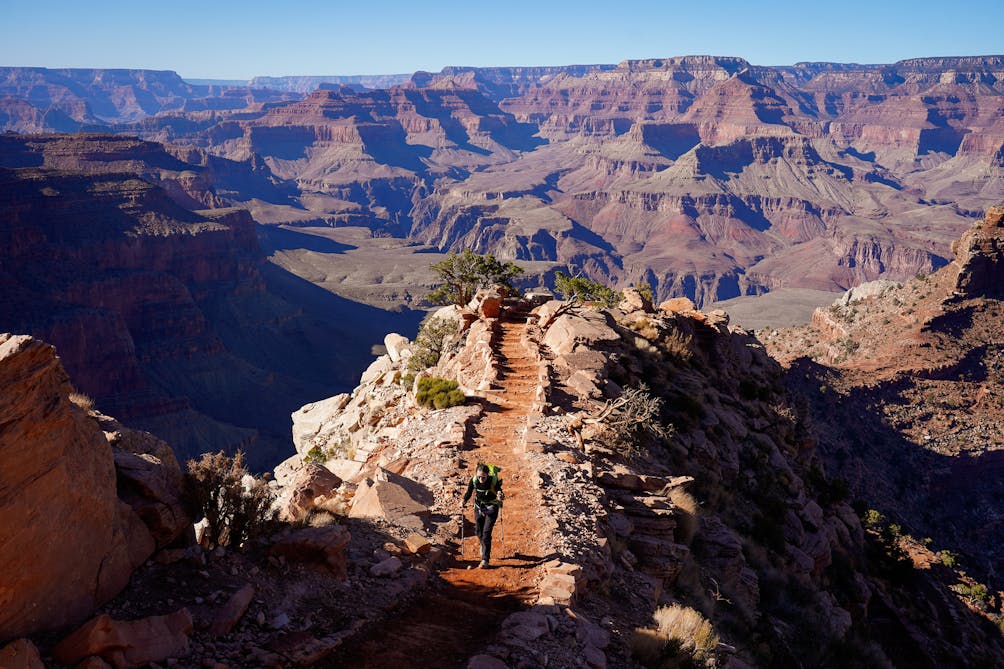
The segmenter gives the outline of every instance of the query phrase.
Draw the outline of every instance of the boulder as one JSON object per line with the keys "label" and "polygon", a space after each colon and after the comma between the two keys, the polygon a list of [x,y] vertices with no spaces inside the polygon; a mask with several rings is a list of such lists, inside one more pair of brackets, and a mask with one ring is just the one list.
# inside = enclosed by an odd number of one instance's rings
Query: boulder
{"label": "boulder", "polygon": [[53,348],[31,337],[0,334],[0,477],[0,518],[4,518],[0,544],[0,638],[9,639],[81,622],[126,585],[134,569],[154,552],[154,539],[136,512],[117,497],[113,452],[96,420],[68,400],[73,389]]}
{"label": "boulder", "polygon": [[629,313],[639,311],[650,313],[655,312],[651,301],[645,297],[635,288],[627,288],[622,291],[622,299],[618,307],[624,312]]}
{"label": "boulder", "polygon": [[147,433],[125,427],[113,419],[105,416],[98,416],[99,422],[112,447],[117,476],[117,488],[119,497],[130,505],[147,527],[159,548],[164,547],[191,530],[192,519],[186,511],[183,499],[184,487],[182,472],[173,450],[163,441]]}
{"label": "boulder", "polygon": [[[600,312],[588,312],[577,316],[566,314],[557,317],[547,330],[542,342],[556,355],[562,355],[570,353],[579,348],[591,348],[602,347],[603,343],[619,341],[620,335],[607,324],[605,316]],[[540,308],[545,309],[548,305]]]}
{"label": "boulder", "polygon": [[696,307],[691,299],[684,297],[671,298],[659,304],[659,310],[668,315],[680,313],[687,313],[696,311]]}
{"label": "boulder", "polygon": [[316,564],[324,567],[340,579],[345,579],[347,572],[346,550],[351,537],[349,530],[344,526],[336,525],[330,525],[321,527],[306,527],[279,538],[272,546],[270,550],[271,555],[284,557],[291,561]]}
{"label": "boulder", "polygon": [[0,669],[45,669],[36,646],[30,640],[22,638],[11,642],[0,649]]}
{"label": "boulder", "polygon": [[307,463],[292,476],[292,480],[286,484],[277,502],[280,518],[288,522],[295,522],[303,519],[316,507],[318,498],[329,498],[338,488],[343,483],[341,479],[324,466],[316,463]]}
{"label": "boulder", "polygon": [[324,423],[345,408],[351,398],[349,394],[343,393],[318,402],[307,404],[291,414],[292,422],[292,433],[294,445],[298,453],[305,454],[311,447],[311,439],[317,435]]}
{"label": "boulder", "polygon": [[388,354],[377,357],[361,375],[359,385],[362,386],[375,383],[394,367]]}
{"label": "boulder", "polygon": [[569,308],[569,303],[557,300],[549,300],[534,308],[531,313],[536,316],[539,325],[542,331],[546,331],[561,313],[561,310]]}
{"label": "boulder", "polygon": [[89,656],[99,656],[117,668],[130,668],[188,655],[190,649],[188,635],[193,629],[193,618],[187,609],[183,609],[164,616],[154,616],[134,621],[117,621],[106,615],[96,617],[61,641],[52,651],[53,658],[64,665],[72,665]]}
{"label": "boulder", "polygon": [[409,340],[405,337],[397,333],[388,333],[384,339],[384,344],[391,361],[396,363],[401,360],[404,353],[408,348],[410,344]]}
{"label": "boulder", "polygon": [[381,518],[393,523],[399,523],[403,519],[410,517],[428,517],[431,512],[429,507],[433,502],[432,493],[418,482],[381,470],[382,479],[368,479],[361,484],[355,494],[349,516],[355,518]]}
{"label": "boulder", "polygon": [[213,636],[222,636],[230,633],[246,612],[255,594],[255,587],[250,584],[246,584],[229,598],[226,603],[221,606],[214,612],[213,617],[208,629],[209,633]]}

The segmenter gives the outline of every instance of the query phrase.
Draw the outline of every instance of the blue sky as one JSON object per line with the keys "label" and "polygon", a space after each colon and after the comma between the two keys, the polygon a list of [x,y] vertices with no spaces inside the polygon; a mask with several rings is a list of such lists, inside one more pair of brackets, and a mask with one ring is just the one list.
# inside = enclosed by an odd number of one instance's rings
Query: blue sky
{"label": "blue sky", "polygon": [[62,1],[31,2],[0,0],[0,66],[85,67],[171,69],[188,78],[244,79],[257,75],[341,75],[437,71],[447,65],[556,65],[580,63],[614,63],[627,59],[696,54],[735,55],[765,66],[811,60],[882,63],[920,56],[1004,54],[1004,0],[912,1],[755,2],[727,0],[683,3],[672,0],[606,2],[437,0],[286,1],[174,0],[158,2]]}

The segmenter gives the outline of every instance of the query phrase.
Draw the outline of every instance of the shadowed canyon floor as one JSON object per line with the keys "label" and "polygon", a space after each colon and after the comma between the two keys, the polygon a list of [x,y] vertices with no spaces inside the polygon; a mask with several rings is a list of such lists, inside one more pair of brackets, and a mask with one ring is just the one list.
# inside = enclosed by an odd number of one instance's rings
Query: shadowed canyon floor
{"label": "shadowed canyon floor", "polygon": [[476,428],[475,448],[465,454],[465,468],[472,471],[479,461],[500,465],[506,499],[494,531],[491,567],[484,569],[476,568],[480,555],[478,540],[474,535],[473,514],[469,507],[464,510],[464,541],[460,542],[460,528],[448,568],[439,573],[440,581],[429,593],[409,605],[389,623],[383,625],[364,638],[349,643],[347,648],[322,666],[347,666],[375,669],[392,666],[464,667],[471,655],[491,641],[503,619],[517,609],[536,602],[543,563],[548,560],[535,518],[541,503],[538,491],[530,483],[533,473],[516,452],[536,390],[538,370],[522,341],[526,326],[525,315],[517,315],[503,321],[499,355],[502,387],[486,401],[486,411]]}

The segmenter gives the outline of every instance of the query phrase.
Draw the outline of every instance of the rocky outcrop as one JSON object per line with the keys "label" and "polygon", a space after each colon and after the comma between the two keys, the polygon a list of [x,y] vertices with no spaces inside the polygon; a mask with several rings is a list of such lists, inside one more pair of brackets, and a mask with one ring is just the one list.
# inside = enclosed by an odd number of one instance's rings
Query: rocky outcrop
{"label": "rocky outcrop", "polygon": [[[0,589],[0,640],[79,622],[125,587],[133,570],[153,552],[156,544],[150,530],[136,510],[117,496],[113,450],[97,422],[69,400],[73,388],[52,347],[30,337],[0,334],[0,384],[5,389],[0,402],[0,490],[4,491],[0,501],[6,529],[0,542],[0,569],[7,575]],[[162,527],[159,522],[150,522],[155,530]],[[159,539],[166,540],[168,535],[158,532]]]}
{"label": "rocky outcrop", "polygon": [[[994,206],[953,245],[958,257],[935,273],[873,290],[863,285],[862,299],[843,299],[828,308],[817,310],[809,326],[773,332],[765,339],[771,353],[791,367],[786,380],[807,398],[807,409],[820,430],[819,449],[829,472],[848,482],[851,493],[891,519],[912,536],[936,537],[938,545],[967,556],[968,566],[984,565],[978,578],[993,582],[1004,563],[1004,555],[990,535],[999,527],[1001,484],[993,474],[1000,465],[1004,436],[998,428],[1002,411],[997,402],[985,401],[1002,376],[995,343],[1000,337],[1000,252],[998,235],[1002,209]],[[951,569],[940,577],[945,588],[963,577]],[[926,551],[915,546],[910,552],[923,555]]]}
{"label": "rocky outcrop", "polygon": [[3,137],[0,141],[0,172],[2,182],[0,236],[3,242],[1,278],[5,296],[0,309],[1,329],[30,333],[55,345],[78,388],[95,399],[98,407],[131,427],[148,430],[169,441],[181,459],[209,450],[245,448],[253,468],[266,469],[288,454],[288,412],[356,376],[371,346],[360,341],[355,353],[341,345],[324,352],[303,349],[301,338],[344,328],[341,308],[318,307],[297,283],[268,270],[248,212],[232,208],[202,209],[221,204],[218,176],[228,161],[181,149],[184,161],[156,143],[109,136]]}
{"label": "rocky outcrop", "polygon": [[[211,152],[202,163],[220,162],[214,177],[229,173],[227,190],[271,193],[267,204],[250,204],[271,222],[299,225],[353,225],[430,244],[441,250],[471,248],[505,257],[565,264],[595,279],[625,285],[647,280],[659,299],[686,295],[700,305],[789,287],[836,292],[876,278],[900,280],[941,267],[949,254],[948,242],[968,227],[970,216],[993,203],[1002,174],[1001,81],[998,56],[919,59],[884,65],[801,63],[788,67],[762,67],[734,57],[684,56],[599,65],[507,68],[448,67],[439,73],[416,73],[408,84],[377,91],[331,82],[305,98],[233,115],[206,113],[172,73],[35,71],[27,68],[12,74],[13,87],[10,117],[25,130],[46,123],[80,127],[83,110],[45,107],[43,81],[61,77],[79,86],[142,86],[185,102],[191,112],[147,120],[118,130]],[[191,197],[206,192],[205,171],[162,180],[173,197]],[[293,181],[307,196],[295,201],[269,178]],[[215,155],[252,164],[250,176]],[[925,212],[921,231],[913,221],[917,206]],[[306,79],[288,82],[290,89],[313,85]]]}
{"label": "rocky outcrop", "polygon": [[61,641],[53,650],[53,657],[62,664],[74,665],[88,657],[96,656],[116,667],[130,669],[172,658],[186,657],[190,649],[188,634],[193,630],[193,618],[186,608],[169,615],[150,617],[134,621],[117,621],[106,615],[98,616]]}
{"label": "rocky outcrop", "polygon": [[996,206],[987,210],[984,220],[976,224],[951,246],[955,257],[953,264],[958,267],[958,276],[956,280],[955,291],[960,297],[1004,297],[1004,228],[1004,206]]}
{"label": "rocky outcrop", "polygon": [[[253,90],[249,85],[217,86],[189,84],[173,71],[106,69],[54,69],[34,67],[2,67],[0,71],[0,97],[26,101],[45,114],[46,122],[30,129],[34,131],[59,131],[76,130],[82,125],[98,126],[138,120],[161,112],[182,111],[240,109],[265,102],[295,99],[298,95],[272,90]],[[66,123],[57,121],[53,112],[59,112],[63,118],[77,122],[77,127],[67,128]],[[25,130],[8,122],[0,126],[0,130]]]}

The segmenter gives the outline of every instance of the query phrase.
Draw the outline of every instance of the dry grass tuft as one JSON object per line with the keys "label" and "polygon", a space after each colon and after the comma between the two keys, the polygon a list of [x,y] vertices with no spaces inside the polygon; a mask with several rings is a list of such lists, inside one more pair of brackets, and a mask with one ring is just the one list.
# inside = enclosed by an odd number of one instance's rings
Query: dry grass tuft
{"label": "dry grass tuft", "polygon": [[676,516],[677,523],[676,534],[676,540],[685,545],[690,546],[700,526],[699,505],[697,501],[692,495],[681,488],[677,487],[671,489],[667,496],[679,512]]}
{"label": "dry grass tuft", "polygon": [[720,641],[710,622],[694,609],[677,604],[659,608],[653,616],[657,629],[636,629],[632,638],[632,651],[637,659],[647,666],[665,669],[689,666],[709,668],[716,665],[715,652]]}
{"label": "dry grass tuft", "polygon": [[95,401],[89,396],[83,393],[77,392],[76,391],[70,393],[68,397],[70,402],[87,412],[93,411],[95,408]]}

